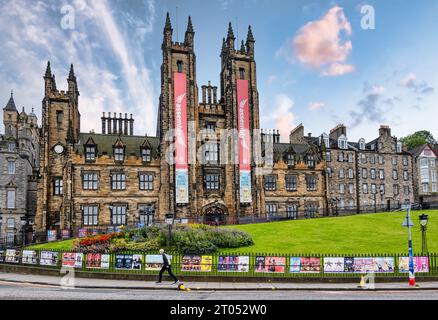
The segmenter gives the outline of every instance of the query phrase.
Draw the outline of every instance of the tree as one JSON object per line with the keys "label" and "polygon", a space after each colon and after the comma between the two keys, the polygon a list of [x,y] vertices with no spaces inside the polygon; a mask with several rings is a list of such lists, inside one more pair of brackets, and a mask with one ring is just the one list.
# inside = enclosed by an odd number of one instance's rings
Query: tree
{"label": "tree", "polygon": [[429,131],[423,130],[422,131],[418,131],[406,137],[400,139],[401,142],[407,146],[408,150],[411,150],[417,147],[427,143],[432,144],[436,144],[437,142],[433,136]]}

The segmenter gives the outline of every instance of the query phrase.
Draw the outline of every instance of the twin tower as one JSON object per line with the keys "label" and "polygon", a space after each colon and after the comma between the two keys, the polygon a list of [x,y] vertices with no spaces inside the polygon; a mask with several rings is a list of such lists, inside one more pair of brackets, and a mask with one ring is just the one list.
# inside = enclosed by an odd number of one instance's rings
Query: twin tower
{"label": "twin tower", "polygon": [[[207,216],[234,218],[249,215],[259,216],[263,207],[262,190],[262,178],[256,175],[251,159],[252,140],[249,133],[260,127],[255,55],[255,39],[249,26],[246,42],[242,41],[236,49],[236,39],[230,22],[227,35],[223,40],[221,54],[220,91],[214,85],[202,86],[202,99],[199,103],[196,76],[195,34],[190,16],[183,42],[173,42],[173,31],[170,17],[167,13],[162,46],[163,62],[161,68],[161,90],[157,126],[157,135],[160,139],[161,159],[161,179],[163,186],[160,195],[160,212],[174,213],[177,218],[189,217],[195,214]],[[205,154],[206,162],[193,164],[188,163],[187,136],[187,126],[194,124],[196,133],[206,128],[216,133],[218,142],[221,129],[236,129],[249,134],[239,134],[238,149],[235,145],[227,144],[229,150],[219,150],[219,144],[211,146]],[[175,130],[175,155],[176,165],[168,165],[164,153],[173,142],[166,141],[165,137],[169,130]],[[227,164],[219,159],[225,151],[229,154],[239,152],[239,164]],[[195,149],[199,150],[204,142],[198,141]]]}

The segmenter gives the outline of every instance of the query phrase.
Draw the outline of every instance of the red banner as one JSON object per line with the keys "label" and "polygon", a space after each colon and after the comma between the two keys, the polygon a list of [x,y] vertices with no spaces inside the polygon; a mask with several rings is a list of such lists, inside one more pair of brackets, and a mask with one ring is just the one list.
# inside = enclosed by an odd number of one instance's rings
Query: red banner
{"label": "red banner", "polygon": [[174,73],[174,99],[175,107],[174,112],[175,134],[176,151],[175,152],[176,170],[181,169],[183,170],[188,169],[188,159],[187,136],[187,99],[186,76],[184,73]]}
{"label": "red banner", "polygon": [[238,80],[237,83],[238,114],[238,120],[239,142],[239,163],[241,171],[251,171],[251,141],[249,123],[249,111],[248,88],[248,80]]}

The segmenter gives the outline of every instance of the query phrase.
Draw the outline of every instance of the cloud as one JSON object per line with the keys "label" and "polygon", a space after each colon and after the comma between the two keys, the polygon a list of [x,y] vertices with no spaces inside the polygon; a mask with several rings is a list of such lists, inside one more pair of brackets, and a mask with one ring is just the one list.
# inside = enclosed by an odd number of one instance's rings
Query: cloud
{"label": "cloud", "polygon": [[279,131],[283,141],[286,141],[289,136],[291,130],[296,127],[295,122],[296,117],[292,111],[294,105],[294,101],[288,96],[284,94],[280,94],[275,97],[274,117],[273,115],[276,127]]}
{"label": "cloud", "polygon": [[365,83],[363,91],[365,95],[357,104],[360,110],[351,111],[350,115],[352,119],[351,127],[355,127],[365,121],[376,122],[380,122],[380,123],[385,121],[384,115],[386,111],[382,106],[382,104],[387,105],[390,100],[386,100],[382,103],[386,89],[382,86],[371,86],[367,83]]}
{"label": "cloud", "polygon": [[154,134],[156,125],[155,112],[155,93],[151,80],[150,71],[144,58],[144,48],[153,29],[155,14],[154,2],[150,0],[136,3],[137,12],[118,7],[124,5],[119,2],[76,0],[69,2],[75,10],[75,30],[63,30],[60,25],[62,1],[36,1],[30,6],[26,0],[5,0],[0,2],[0,8],[3,13],[0,23],[0,52],[3,62],[0,66],[0,71],[3,75],[0,80],[0,94],[4,96],[13,87],[17,103],[26,105],[28,110],[34,104],[36,114],[41,118],[40,102],[43,97],[43,77],[47,60],[52,61],[52,71],[56,76],[58,88],[65,91],[67,84],[65,80],[68,74],[69,64],[74,63],[80,93],[79,108],[82,116],[81,131],[100,130],[100,114],[104,112],[133,113],[136,120],[135,132],[139,134]]}
{"label": "cloud", "polygon": [[309,104],[308,107],[309,110],[312,111],[320,110],[321,108],[325,107],[325,104],[323,103],[317,102],[313,102]]}
{"label": "cloud", "polygon": [[[291,62],[295,58],[301,63],[321,72],[322,76],[338,76],[353,72],[356,68],[346,62],[352,50],[352,42],[348,38],[352,33],[352,29],[350,24],[346,17],[342,8],[338,6],[334,6],[319,20],[309,22],[300,29],[292,40],[288,40],[285,45],[276,54],[284,56]],[[292,50],[295,56],[292,56]]]}
{"label": "cloud", "polygon": [[419,95],[425,95],[432,94],[435,90],[434,88],[430,86],[427,82],[424,81],[418,84],[417,77],[414,73],[411,73],[401,80],[400,85],[410,90]]}

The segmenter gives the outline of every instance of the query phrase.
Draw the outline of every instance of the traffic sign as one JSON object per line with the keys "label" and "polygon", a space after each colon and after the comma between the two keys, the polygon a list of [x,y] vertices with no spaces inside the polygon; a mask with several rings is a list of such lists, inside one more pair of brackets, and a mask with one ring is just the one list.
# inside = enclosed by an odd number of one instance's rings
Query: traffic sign
{"label": "traffic sign", "polygon": [[412,219],[410,217],[406,216],[404,221],[402,225],[404,227],[413,227],[414,225]]}

